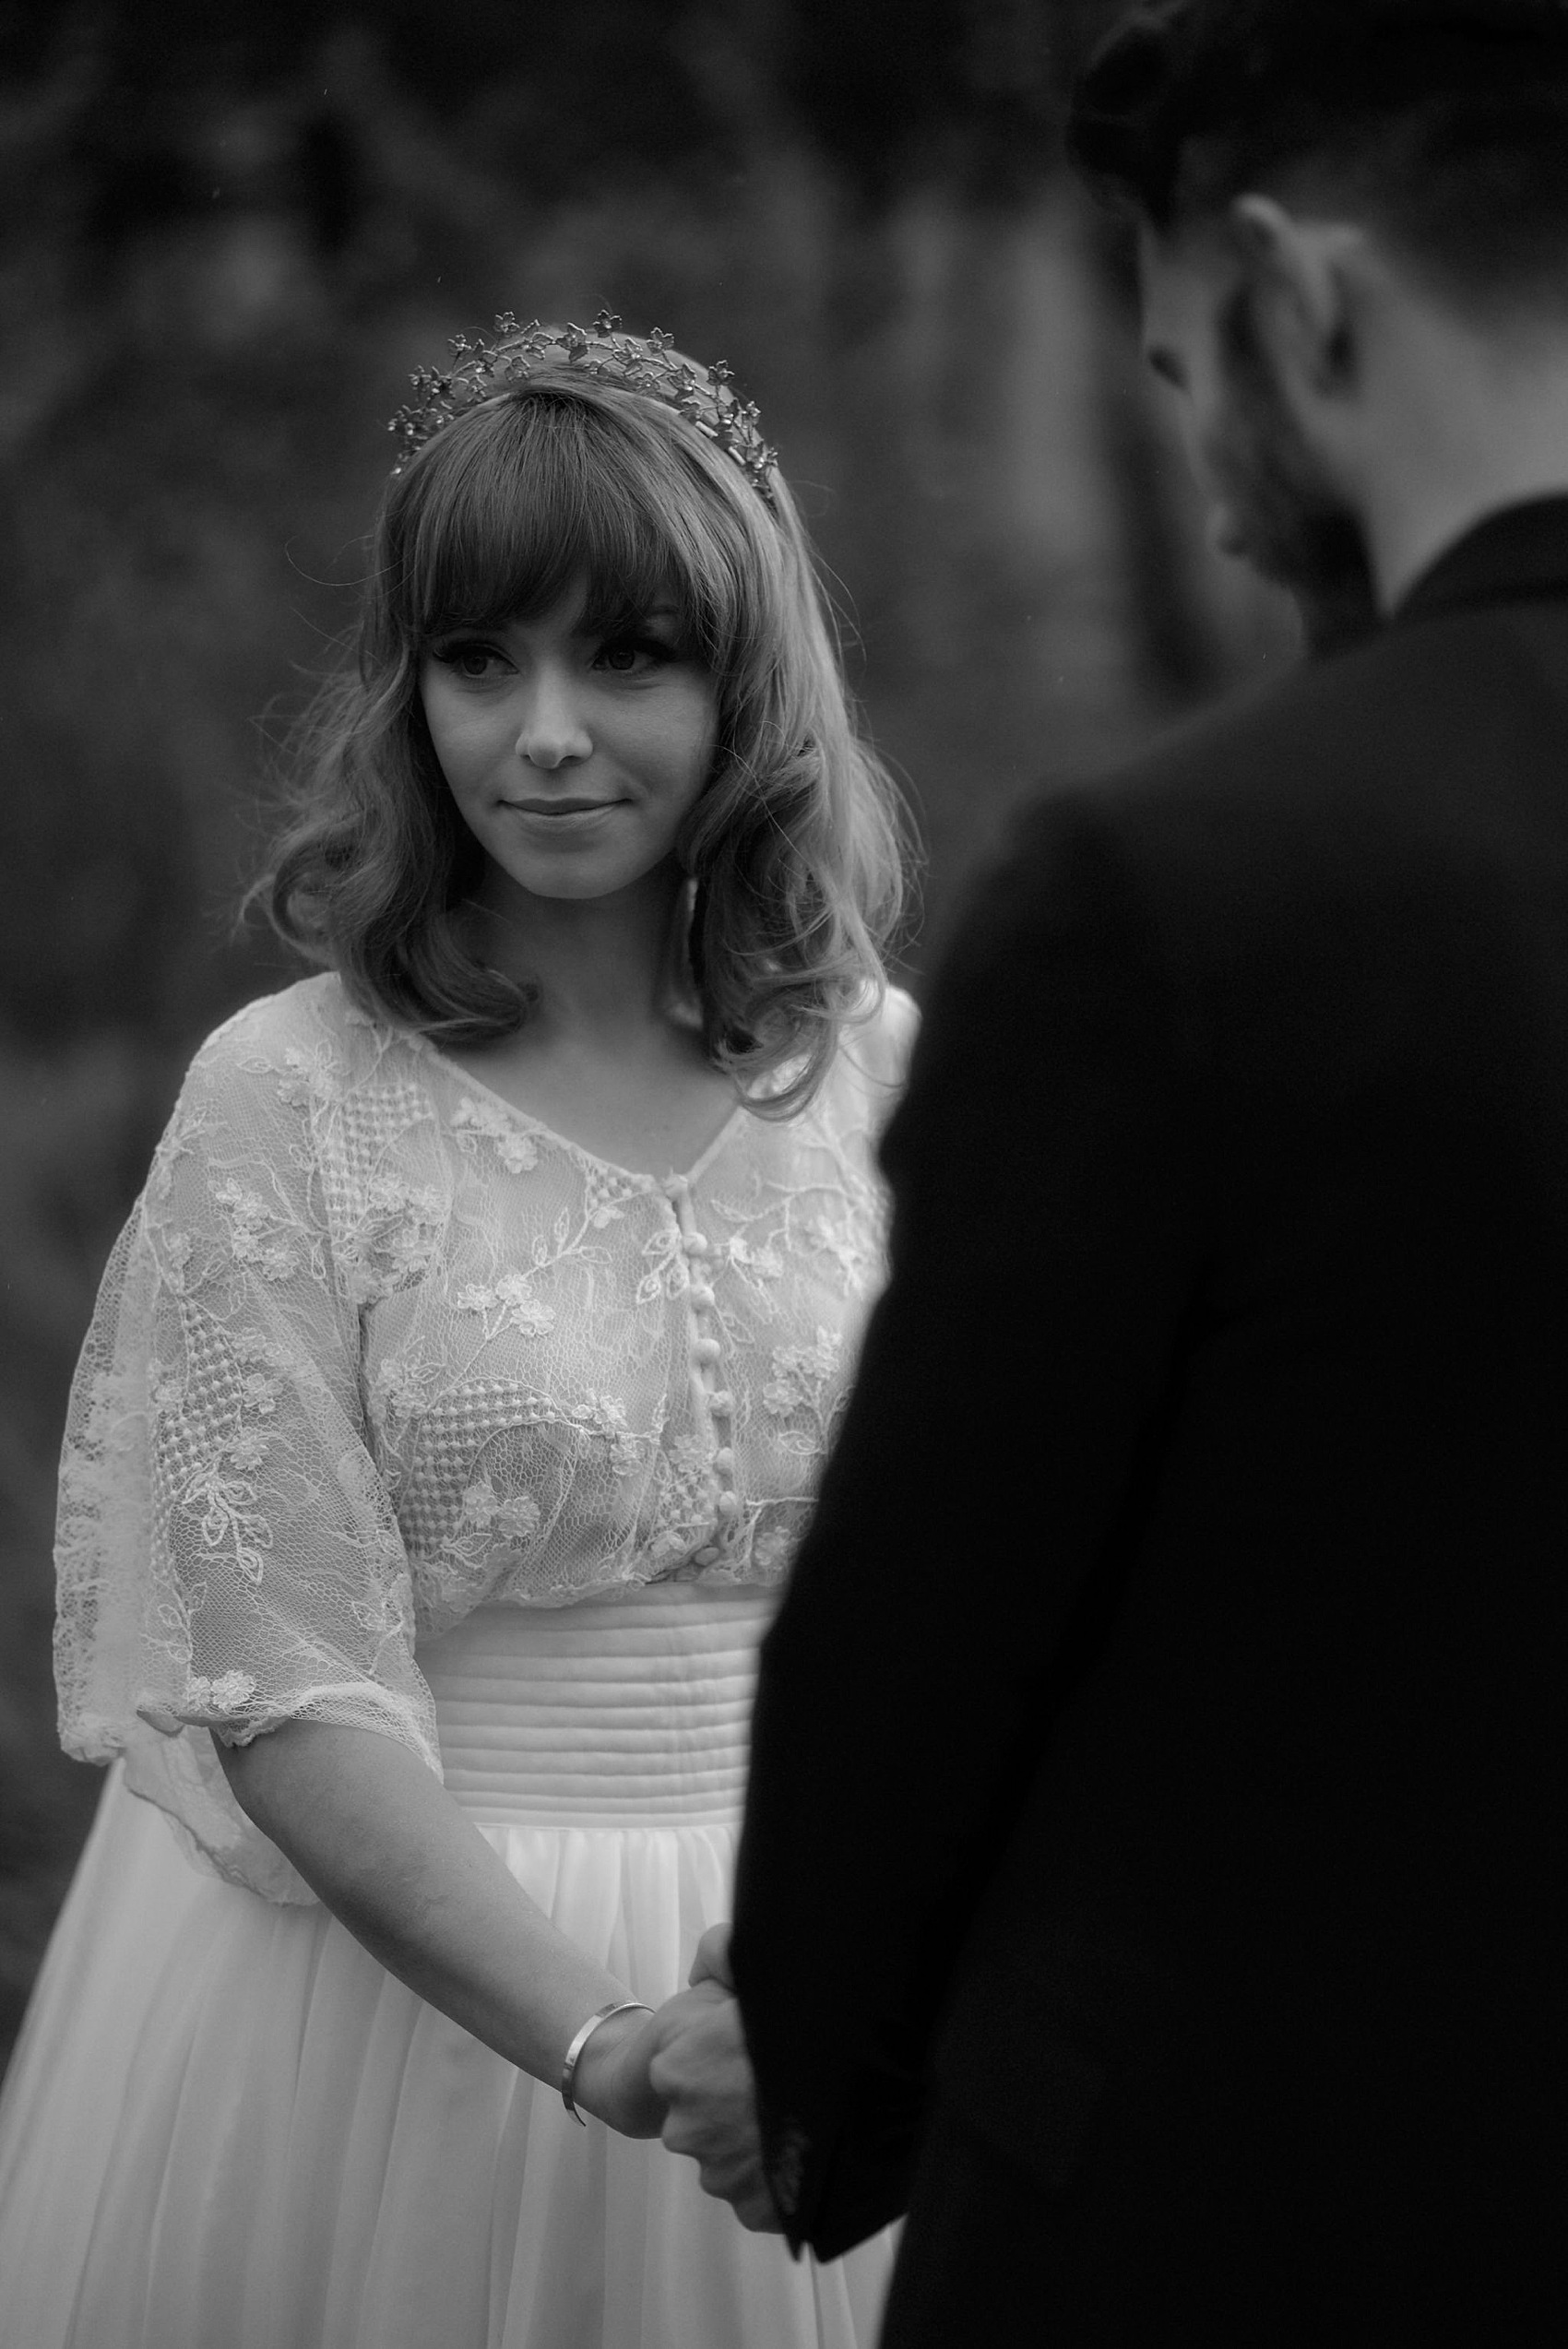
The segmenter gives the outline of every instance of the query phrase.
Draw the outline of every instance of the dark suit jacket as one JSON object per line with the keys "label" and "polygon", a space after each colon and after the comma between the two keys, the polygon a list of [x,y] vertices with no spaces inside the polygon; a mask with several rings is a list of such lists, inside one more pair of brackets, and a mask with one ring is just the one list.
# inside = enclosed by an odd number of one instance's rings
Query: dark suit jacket
{"label": "dark suit jacket", "polygon": [[1205,2340],[1515,2340],[1542,2289],[1565,2319],[1563,1857],[1568,1560],[1568,497],[1495,515],[1437,564],[1378,636],[1175,741],[1120,777],[1038,804],[948,956],[884,1157],[894,1192],[893,1269],[812,1531],[764,1655],[732,1951],[776,2190],[792,2238],[831,2257],[902,2208],[916,2133],[934,2093],[1039,2180],[1039,2234],[1019,2251],[1056,2343]]}

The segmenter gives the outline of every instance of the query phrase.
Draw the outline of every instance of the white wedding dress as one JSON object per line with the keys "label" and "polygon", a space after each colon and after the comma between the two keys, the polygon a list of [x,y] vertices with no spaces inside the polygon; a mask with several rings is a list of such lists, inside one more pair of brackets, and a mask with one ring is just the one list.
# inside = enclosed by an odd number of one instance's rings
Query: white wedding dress
{"label": "white wedding dress", "polygon": [[872,1148],[904,1071],[913,1009],[899,994],[849,1037],[816,1103],[783,1122],[739,1110],[690,1174],[665,1181],[612,1168],[521,1115],[423,1042],[366,1018],[327,977],[248,1007],[200,1052],[105,1282],[74,1394],[62,1481],[57,1666],[66,1746],[113,1766],[0,2099],[0,2349],[873,2349],[892,2254],[886,2236],[823,2268],[740,2227],[684,2160],[589,2124],[390,1976],[324,1909],[231,1797],[211,1742],[304,1717],[376,1728],[421,1755],[562,1930],[655,2005],[682,1987],[701,1931],[728,1916],[755,1652],[802,1527],[882,1261],[882,1208]]}

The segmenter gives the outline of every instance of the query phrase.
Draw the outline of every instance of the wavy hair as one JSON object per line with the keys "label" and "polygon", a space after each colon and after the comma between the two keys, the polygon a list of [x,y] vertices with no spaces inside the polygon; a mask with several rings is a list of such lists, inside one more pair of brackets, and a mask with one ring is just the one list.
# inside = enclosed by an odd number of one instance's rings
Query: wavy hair
{"label": "wavy hair", "polygon": [[856,724],[843,679],[826,599],[791,495],[775,473],[766,503],[731,458],[674,411],[646,397],[549,366],[461,413],[390,480],[376,518],[350,664],[324,686],[296,733],[291,819],[253,896],[291,946],[338,972],[361,1007],[450,1045],[479,1045],[515,1031],[529,1016],[529,991],[479,960],[468,910],[484,862],[438,766],[418,690],[422,659],[453,630],[539,617],[586,584],[585,626],[610,634],[666,598],[679,608],[683,649],[713,675],[719,712],[715,764],[676,846],[695,887],[689,953],[707,1051],[760,1114],[789,1115],[821,1085],[845,1022],[870,1014],[885,987],[884,955],[904,908],[909,836],[900,797]]}

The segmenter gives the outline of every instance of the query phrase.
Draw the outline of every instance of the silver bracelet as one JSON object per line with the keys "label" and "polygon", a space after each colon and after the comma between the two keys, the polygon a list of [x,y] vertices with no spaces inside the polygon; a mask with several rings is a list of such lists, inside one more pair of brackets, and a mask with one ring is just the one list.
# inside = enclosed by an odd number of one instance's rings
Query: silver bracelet
{"label": "silver bracelet", "polygon": [[560,2089],[565,2110],[582,2125],[587,2126],[574,2101],[573,2094],[576,2068],[583,2049],[594,2031],[604,2022],[618,2013],[635,2009],[653,2012],[652,2008],[643,2001],[630,1999],[607,2003],[591,2014],[576,2034],[565,2053],[561,2077]]}

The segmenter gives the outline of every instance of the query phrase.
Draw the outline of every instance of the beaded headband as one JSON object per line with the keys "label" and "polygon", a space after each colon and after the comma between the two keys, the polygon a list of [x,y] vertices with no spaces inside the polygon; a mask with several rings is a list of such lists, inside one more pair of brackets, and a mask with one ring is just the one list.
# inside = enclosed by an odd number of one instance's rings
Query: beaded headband
{"label": "beaded headband", "polygon": [[564,363],[587,378],[656,399],[670,407],[732,458],[770,508],[775,504],[769,479],[778,455],[762,438],[756,404],[741,402],[728,387],[733,373],[722,361],[703,369],[673,350],[671,336],[654,328],[646,338],[619,332],[620,319],[606,309],[600,312],[591,329],[531,322],[523,327],[510,312],[495,318],[495,341],[462,335],[452,338],[453,363],[447,370],[420,369],[410,378],[416,398],[397,412],[388,428],[400,443],[394,474],[401,473],[417,450],[458,416],[514,384],[529,380],[538,365]]}

